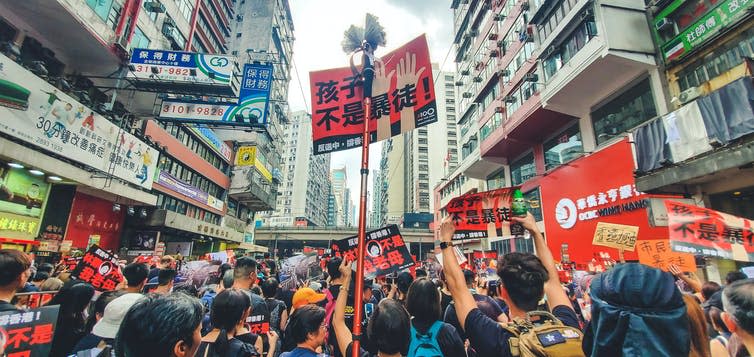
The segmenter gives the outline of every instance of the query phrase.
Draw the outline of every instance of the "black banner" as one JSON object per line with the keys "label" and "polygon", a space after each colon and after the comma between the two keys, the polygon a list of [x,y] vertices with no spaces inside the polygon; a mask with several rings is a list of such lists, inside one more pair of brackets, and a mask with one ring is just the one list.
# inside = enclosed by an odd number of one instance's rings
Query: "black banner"
{"label": "black banner", "polygon": [[102,291],[107,291],[114,290],[123,278],[120,272],[117,259],[114,255],[102,249],[96,245],[92,245],[73,271],[71,275],[85,282],[89,283],[96,289]]}
{"label": "black banner", "polygon": [[4,356],[13,357],[19,357],[24,356],[28,357],[45,356],[49,355],[59,311],[59,305],[47,306],[22,312],[12,311],[0,313],[0,337],[5,346],[5,352]]}
{"label": "black banner", "polygon": [[[391,225],[383,228],[367,232],[366,239],[366,246],[364,266],[364,274],[365,278],[372,278],[376,276],[383,276],[415,265],[415,262],[408,249],[399,231],[397,225]],[[355,261],[357,256],[358,236],[353,236],[338,241],[334,241],[331,248],[334,255],[348,260]]]}

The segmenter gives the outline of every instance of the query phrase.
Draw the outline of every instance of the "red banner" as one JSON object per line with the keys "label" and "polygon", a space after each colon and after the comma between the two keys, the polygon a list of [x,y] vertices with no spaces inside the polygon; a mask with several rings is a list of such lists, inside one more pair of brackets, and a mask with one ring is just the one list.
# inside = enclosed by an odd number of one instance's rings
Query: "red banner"
{"label": "red banner", "polygon": [[73,241],[72,245],[83,250],[87,248],[91,236],[99,236],[99,246],[105,249],[117,249],[119,245],[122,228],[125,217],[125,208],[117,212],[113,211],[113,203],[109,201],[101,199],[97,197],[77,192],[73,201],[67,228],[65,232],[66,239]]}
{"label": "red banner", "polygon": [[472,254],[471,253],[472,270],[478,273],[496,274],[497,262],[498,256],[498,252],[493,250],[484,251],[478,250],[474,250]]}
{"label": "red banner", "polygon": [[705,208],[672,201],[665,201],[668,214],[668,229],[672,247],[674,251],[745,261],[754,261],[754,221],[734,216],[728,214]]}
{"label": "red banner", "polygon": [[511,210],[512,192],[519,187],[511,187],[460,196],[453,199],[447,204],[447,211],[454,223],[456,231],[452,239],[475,239],[493,237],[499,237],[518,236],[524,233],[520,225],[511,225]]}
{"label": "red banner", "polygon": [[0,343],[3,343],[4,348],[0,348],[0,351],[4,350],[3,356],[14,357],[47,356],[49,355],[58,316],[60,305],[54,305],[21,312],[16,311],[12,311],[0,313]]}
{"label": "red banner", "polygon": [[[433,77],[427,42],[425,36],[421,35],[403,46],[387,54],[375,63],[375,76],[372,87],[372,107],[369,126],[371,134],[370,142],[379,141],[436,122],[437,118]],[[364,118],[364,111],[362,101],[363,92],[359,83],[351,68],[337,68],[319,71],[310,72],[312,107],[312,126],[314,154],[320,154],[344,150],[361,146]]]}
{"label": "red banner", "polygon": [[[405,269],[416,264],[414,259],[410,253],[398,229],[397,225],[392,225],[373,231],[367,232],[366,243],[366,251],[364,263],[364,276],[367,278],[372,278],[376,276],[382,276]],[[332,242],[332,254],[347,260],[355,261],[357,256],[358,238],[354,236]]]}
{"label": "red banner", "polygon": [[83,257],[71,275],[85,282],[89,283],[96,289],[102,291],[107,291],[114,290],[123,278],[120,272],[117,259],[114,255],[102,249],[98,245],[93,245]]}

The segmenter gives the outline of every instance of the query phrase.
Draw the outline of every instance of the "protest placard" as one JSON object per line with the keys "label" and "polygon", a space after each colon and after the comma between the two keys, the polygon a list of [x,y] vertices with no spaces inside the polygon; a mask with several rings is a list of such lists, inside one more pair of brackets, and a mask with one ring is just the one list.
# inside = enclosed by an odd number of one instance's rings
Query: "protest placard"
{"label": "protest placard", "polygon": [[[383,276],[415,265],[415,261],[412,257],[399,231],[397,225],[388,225],[390,226],[367,232],[365,241],[366,247],[364,265],[364,276],[367,278],[373,278],[376,276]],[[331,248],[334,255],[350,261],[355,261],[357,256],[358,236],[353,236],[338,241],[334,241]]]}
{"label": "protest placard", "polygon": [[5,346],[5,354],[2,356],[27,357],[40,357],[49,355],[57,321],[60,305],[48,306],[21,312],[17,311],[11,311],[0,313],[0,334]]}
{"label": "protest placard", "polygon": [[73,271],[71,275],[82,281],[90,283],[96,289],[100,291],[107,291],[114,290],[123,278],[118,263],[117,258],[112,254],[102,249],[95,244],[91,246]]}
{"label": "protest placard", "polygon": [[476,239],[496,237],[510,237],[523,235],[524,231],[519,224],[511,224],[511,212],[512,192],[519,187],[511,187],[464,195],[452,199],[448,204],[446,209],[456,228],[453,238],[454,240],[467,239]]}
{"label": "protest placard", "polygon": [[668,272],[668,265],[672,264],[676,265],[684,272],[696,272],[696,266],[694,254],[676,252],[672,251],[669,240],[642,240],[637,243],[637,250],[640,263],[664,270]]}
{"label": "protest placard", "polygon": [[639,227],[635,226],[616,224],[604,222],[598,222],[592,244],[597,245],[615,248],[621,250],[634,251],[638,234]]}

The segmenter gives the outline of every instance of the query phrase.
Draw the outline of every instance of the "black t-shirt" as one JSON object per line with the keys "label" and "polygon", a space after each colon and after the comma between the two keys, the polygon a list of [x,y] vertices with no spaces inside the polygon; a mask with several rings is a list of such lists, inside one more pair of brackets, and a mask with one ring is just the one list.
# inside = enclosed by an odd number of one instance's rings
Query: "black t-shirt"
{"label": "black t-shirt", "polygon": [[[477,303],[477,307],[488,317],[496,321],[497,319],[503,312],[499,305],[493,299],[488,296],[474,293],[473,297]],[[468,337],[464,330],[462,329],[455,310],[454,304],[450,303],[446,309],[443,320],[456,328],[462,340],[466,340]]]}
{"label": "black t-shirt", "polygon": [[[440,348],[444,356],[448,357],[461,356],[465,356],[466,354],[464,343],[456,329],[452,325],[443,322],[436,338]],[[419,334],[426,334],[431,327],[433,323],[422,323],[415,321],[411,322]]]}
{"label": "black t-shirt", "polygon": [[[466,331],[471,345],[476,351],[478,357],[489,357],[511,356],[508,341],[512,336],[509,332],[504,329],[498,322],[488,317],[477,308],[475,308],[468,313],[465,323]],[[553,309],[552,314],[561,321],[564,325],[579,328],[579,320],[571,306],[559,305]]]}
{"label": "black t-shirt", "polygon": [[[378,357],[378,355],[376,354],[372,354],[366,351],[362,348],[360,346],[360,351],[359,355],[362,357]],[[349,343],[346,350],[346,355],[350,357],[351,355],[352,357],[352,344],[354,343]]]}
{"label": "black t-shirt", "polygon": [[447,308],[453,300],[451,295],[441,292],[441,308],[443,312],[447,310]]}
{"label": "black t-shirt", "polygon": [[21,311],[14,305],[2,300],[0,300],[0,312],[19,311]]}

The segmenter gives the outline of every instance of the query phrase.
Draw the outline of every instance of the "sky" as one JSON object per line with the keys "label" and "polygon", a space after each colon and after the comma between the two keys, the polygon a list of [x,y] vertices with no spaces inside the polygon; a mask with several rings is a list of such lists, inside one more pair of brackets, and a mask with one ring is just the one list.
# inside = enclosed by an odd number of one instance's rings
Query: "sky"
{"label": "sky", "polygon": [[[342,51],[341,44],[344,31],[352,24],[363,26],[366,13],[376,15],[386,32],[386,46],[375,53],[379,56],[426,32],[432,62],[442,65],[444,70],[453,70],[453,56],[448,56],[452,41],[452,11],[450,7],[450,0],[376,0],[368,1],[346,0],[289,0],[293,19],[295,40],[293,60],[295,65],[289,91],[290,111],[304,110],[311,112],[310,101],[309,72],[324,69],[348,66],[348,56]],[[331,168],[347,167],[348,184],[354,204],[358,204],[360,185],[359,175],[361,154],[361,149],[352,149],[331,154]],[[381,154],[381,142],[370,145],[370,176],[368,190],[372,189],[372,170],[378,167]]]}

